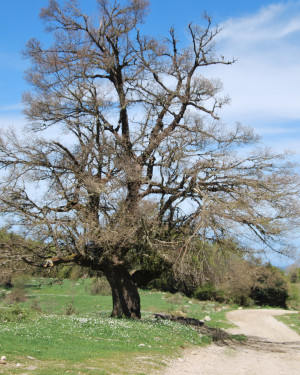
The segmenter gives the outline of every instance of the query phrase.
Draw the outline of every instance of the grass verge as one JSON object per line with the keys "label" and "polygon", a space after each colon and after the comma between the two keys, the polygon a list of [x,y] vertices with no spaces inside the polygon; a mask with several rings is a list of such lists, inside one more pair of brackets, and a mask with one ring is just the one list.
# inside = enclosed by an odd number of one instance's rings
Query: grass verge
{"label": "grass verge", "polygon": [[292,329],[295,330],[300,336],[300,313],[298,312],[299,313],[288,314],[275,317],[280,321],[281,321]]}
{"label": "grass verge", "polygon": [[[226,326],[225,313],[230,308],[216,303],[193,300],[184,296],[158,292],[141,291],[142,320],[138,321],[125,319],[108,318],[111,308],[111,296],[90,295],[91,280],[81,280],[77,282],[66,280],[60,284],[51,284],[32,279],[26,291],[27,301],[12,306],[8,306],[6,298],[2,298],[0,302],[0,355],[7,356],[8,364],[0,366],[0,374],[25,374],[29,371],[37,375],[68,374],[135,374],[144,375],[161,368],[165,364],[165,359],[177,355],[182,348],[204,345],[210,342],[210,338],[194,331],[191,327],[168,321],[156,321],[153,317],[154,312],[181,314],[200,319],[210,316],[209,325],[222,327]],[[10,295],[6,289],[3,294]]]}

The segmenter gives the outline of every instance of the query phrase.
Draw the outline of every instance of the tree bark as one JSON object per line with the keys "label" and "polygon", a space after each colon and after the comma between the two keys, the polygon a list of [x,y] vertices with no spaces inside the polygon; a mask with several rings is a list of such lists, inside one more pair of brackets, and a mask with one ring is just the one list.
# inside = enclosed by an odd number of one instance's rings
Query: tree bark
{"label": "tree bark", "polygon": [[118,317],[124,316],[130,318],[141,318],[140,305],[140,297],[137,288],[133,282],[129,273],[126,268],[122,265],[118,265],[110,267],[104,271],[103,271],[111,287],[112,292],[113,304],[113,308],[111,316]]}

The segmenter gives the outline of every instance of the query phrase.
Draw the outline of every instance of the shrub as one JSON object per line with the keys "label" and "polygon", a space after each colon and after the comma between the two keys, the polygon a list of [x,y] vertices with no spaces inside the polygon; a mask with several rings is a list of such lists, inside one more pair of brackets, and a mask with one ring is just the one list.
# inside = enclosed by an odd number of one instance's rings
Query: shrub
{"label": "shrub", "polygon": [[257,304],[262,305],[276,306],[286,308],[289,295],[288,290],[288,286],[286,281],[284,277],[279,270],[274,267],[270,266],[266,266],[264,267],[258,267],[256,270],[256,280],[253,286],[252,285],[250,296]]}
{"label": "shrub", "polygon": [[193,274],[185,274],[184,277],[179,277],[179,275],[175,275],[172,269],[166,269],[161,275],[150,282],[147,286],[148,289],[154,289],[174,294],[175,293],[182,293],[188,297],[192,297],[194,292],[197,285],[193,279]]}
{"label": "shrub", "polygon": [[4,287],[9,288],[13,287],[12,280],[12,276],[7,274],[2,274],[4,275],[0,275],[0,286]]}
{"label": "shrub", "polygon": [[34,299],[30,305],[30,308],[35,311],[40,312],[42,312],[42,308],[39,303],[38,300]]}
{"label": "shrub", "polygon": [[86,272],[86,270],[85,268],[78,265],[73,265],[70,271],[69,278],[72,280],[77,280],[84,276]]}
{"label": "shrub", "polygon": [[95,278],[92,283],[90,293],[92,295],[111,295],[111,288],[108,282],[105,278]]}
{"label": "shrub", "polygon": [[219,302],[223,302],[225,299],[224,291],[220,289],[216,289],[216,287],[211,283],[207,283],[205,284],[197,287],[197,288],[194,293],[194,298],[201,300],[214,300]]}
{"label": "shrub", "polygon": [[69,316],[77,313],[77,312],[74,306],[74,300],[73,298],[71,302],[67,304],[65,312],[65,315]]}
{"label": "shrub", "polygon": [[19,289],[25,289],[25,288],[30,282],[30,276],[27,274],[17,274],[12,277],[12,282],[15,287]]}
{"label": "shrub", "polygon": [[5,299],[6,303],[10,304],[11,305],[17,303],[25,302],[27,299],[25,292],[25,289],[23,288],[16,287],[8,294],[7,294]]}
{"label": "shrub", "polygon": [[249,262],[243,259],[233,258],[228,263],[228,268],[224,274],[223,280],[219,283],[218,287],[223,289],[226,302],[235,303],[241,306],[249,306],[253,304],[253,301],[250,297],[251,286],[253,285],[253,280],[255,280],[254,271],[256,266]]}
{"label": "shrub", "polygon": [[27,300],[26,293],[25,285],[29,282],[28,275],[15,275],[13,279],[12,280],[14,287],[11,292],[7,293],[6,298],[7,299],[5,299],[8,304],[12,304],[24,302]]}
{"label": "shrub", "polygon": [[201,300],[214,300],[219,302],[236,303],[242,306],[250,306],[254,304],[284,307],[286,306],[289,295],[287,281],[281,272],[276,268],[269,265],[263,266],[258,263],[247,261],[243,259],[233,258],[228,262],[227,269],[223,276],[222,281],[216,283],[208,282],[198,287],[194,293],[194,297]]}
{"label": "shrub", "polygon": [[168,293],[165,297],[166,301],[167,299],[168,303],[171,303],[177,305],[184,304],[187,298],[180,293],[176,293],[174,294]]}

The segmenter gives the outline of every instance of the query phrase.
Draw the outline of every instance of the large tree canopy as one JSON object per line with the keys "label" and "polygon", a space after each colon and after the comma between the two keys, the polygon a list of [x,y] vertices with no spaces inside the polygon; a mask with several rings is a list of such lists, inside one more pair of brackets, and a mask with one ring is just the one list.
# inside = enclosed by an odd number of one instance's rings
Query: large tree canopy
{"label": "large tree canopy", "polygon": [[240,125],[225,126],[219,118],[220,108],[229,100],[221,96],[222,86],[219,80],[204,78],[205,66],[234,63],[217,56],[214,50],[214,40],[220,30],[212,27],[210,17],[205,18],[203,27],[188,25],[188,43],[181,43],[173,28],[165,39],[159,40],[142,34],[139,30],[148,9],[148,0],[131,0],[124,6],[115,1],[97,0],[99,13],[91,18],[81,12],[77,1],[68,1],[63,7],[58,1],[50,0],[49,6],[41,10],[41,16],[54,40],[52,46],[45,47],[36,39],[29,40],[24,54],[32,63],[26,75],[27,82],[32,86],[32,91],[24,94],[25,111],[28,121],[25,135],[16,134],[12,129],[2,134],[0,146],[0,164],[2,168],[1,191],[0,199],[2,212],[46,244],[45,249],[31,257],[51,257],[47,264],[71,261],[103,272],[111,284],[114,304],[113,315],[140,316],[139,296],[128,272],[129,262],[136,261],[150,251],[170,260],[179,258],[201,243],[237,238],[241,241],[256,237],[266,246],[276,249],[276,245],[295,224],[299,214],[297,195],[299,184],[291,165],[284,163],[284,156],[275,154],[268,150],[248,148],[258,140],[252,131]]}

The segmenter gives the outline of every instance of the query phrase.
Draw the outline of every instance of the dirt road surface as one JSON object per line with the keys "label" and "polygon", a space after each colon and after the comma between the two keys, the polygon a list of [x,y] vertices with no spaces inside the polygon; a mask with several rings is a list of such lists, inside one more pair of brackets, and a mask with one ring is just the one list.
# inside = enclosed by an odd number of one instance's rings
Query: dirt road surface
{"label": "dirt road surface", "polygon": [[191,350],[184,353],[183,357],[172,361],[162,375],[275,375],[300,375],[300,336],[282,323],[276,320],[274,316],[289,313],[285,310],[278,310],[263,309],[259,310],[236,310],[227,314],[227,318],[238,327],[227,331],[234,334],[246,334],[249,338],[246,344],[240,345],[214,345],[204,348]]}

